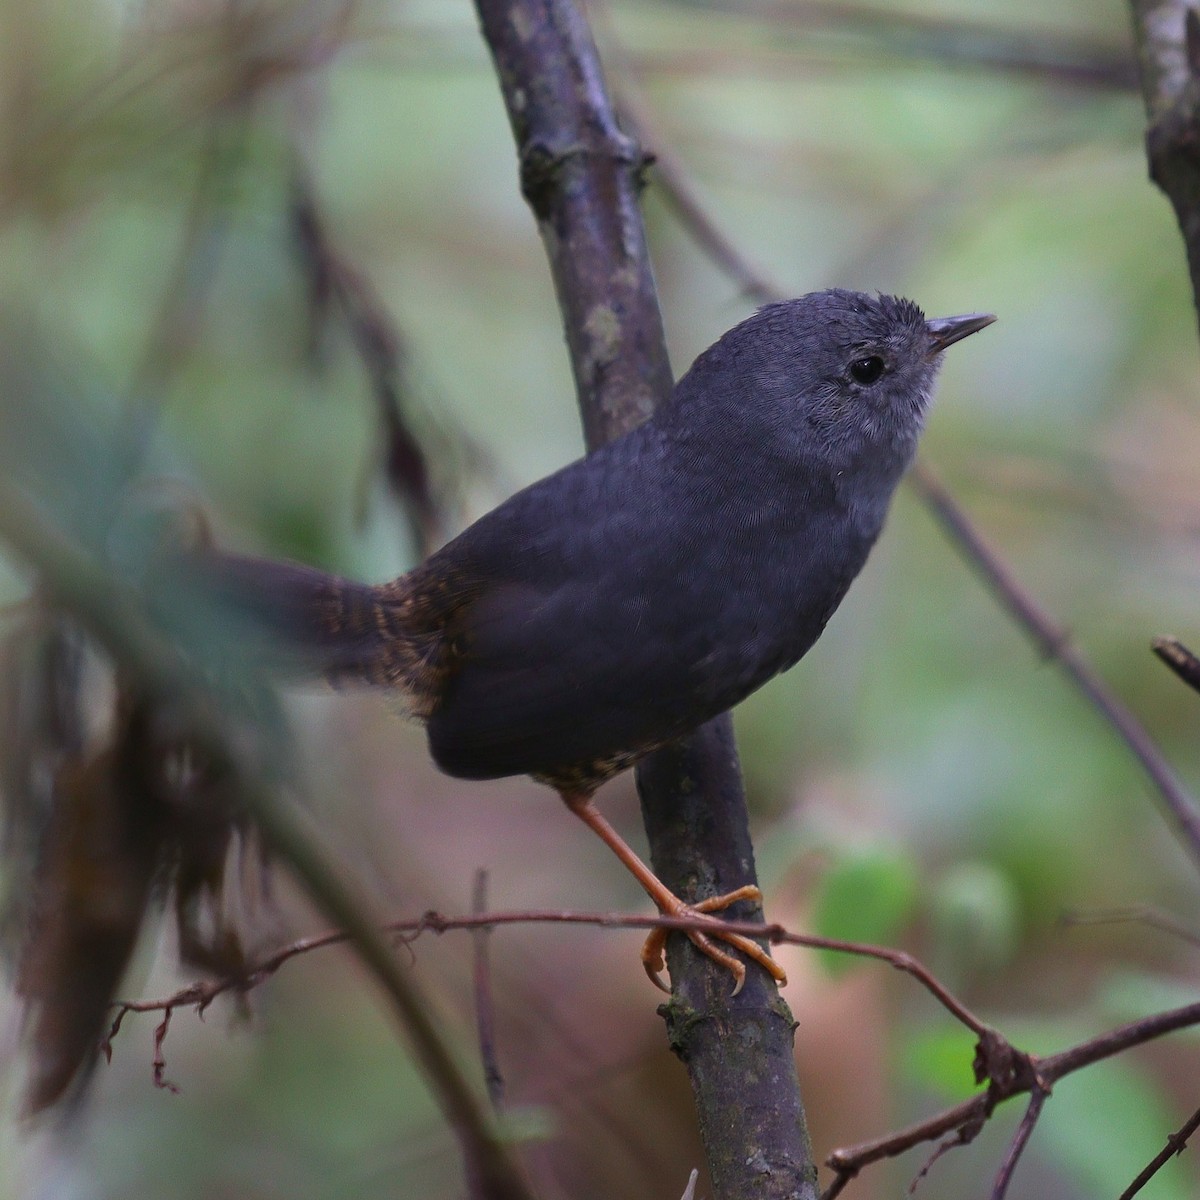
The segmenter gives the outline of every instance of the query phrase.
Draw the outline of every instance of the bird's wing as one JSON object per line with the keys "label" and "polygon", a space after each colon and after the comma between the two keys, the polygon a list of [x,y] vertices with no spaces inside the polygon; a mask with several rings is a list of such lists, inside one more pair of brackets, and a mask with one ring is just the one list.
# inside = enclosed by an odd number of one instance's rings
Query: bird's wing
{"label": "bird's wing", "polygon": [[432,753],[442,768],[455,775],[480,778],[523,773],[546,774],[560,767],[593,762],[621,750],[636,750],[653,741],[661,741],[690,724],[685,706],[676,707],[687,682],[686,649],[648,629],[638,630],[636,615],[579,584],[544,590],[525,582],[496,583],[457,614],[450,637],[450,672],[428,723]]}

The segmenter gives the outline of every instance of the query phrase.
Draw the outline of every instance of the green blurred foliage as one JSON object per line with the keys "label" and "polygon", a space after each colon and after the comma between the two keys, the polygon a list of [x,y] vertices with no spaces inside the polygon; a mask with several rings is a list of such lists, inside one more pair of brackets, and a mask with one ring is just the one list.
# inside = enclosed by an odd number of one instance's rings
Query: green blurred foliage
{"label": "green blurred foliage", "polygon": [[935,966],[945,961],[944,976],[949,983],[974,972],[1000,970],[1010,962],[1019,945],[1020,906],[1018,890],[1012,880],[989,863],[962,861],[952,865],[938,881],[929,899]]}
{"label": "green blurred foliage", "polygon": [[[918,896],[917,868],[909,856],[876,849],[845,855],[826,871],[814,897],[812,919],[813,930],[818,936],[838,940],[881,945],[893,942],[911,915]],[[820,951],[820,960],[831,974],[838,974],[859,963],[852,955],[831,951]]]}
{"label": "green blurred foliage", "polygon": [[[293,163],[305,163],[334,246],[375,288],[404,345],[411,412],[453,494],[452,526],[579,453],[580,437],[554,298],[532,221],[517,192],[512,137],[466,0],[20,4],[0,7],[0,368],[10,397],[54,396],[77,424],[49,490],[121,509],[149,492],[204,511],[222,540],[385,579],[413,560],[408,524],[378,475],[378,425],[362,363],[336,320],[315,325],[289,219]],[[926,452],[1018,576],[1057,615],[1195,786],[1200,704],[1148,655],[1149,637],[1168,630],[1200,646],[1200,433],[1195,326],[1180,239],[1167,203],[1147,182],[1135,91],[979,63],[971,36],[905,42],[880,23],[887,11],[982,23],[1050,50],[1068,33],[1117,59],[1128,50],[1125,7],[1116,0],[833,6],[828,21],[787,17],[787,6],[631,1],[593,12],[610,74],[654,115],[646,140],[679,155],[716,220],[745,253],[795,293],[834,284],[910,294],[933,315],[987,308],[1001,321],[948,356]],[[1151,902],[1191,919],[1197,883],[1130,756],[1051,664],[1041,663],[910,496],[903,496],[864,575],[806,662],[745,703],[736,716],[773,920],[899,943],[925,959],[1002,1030],[1044,1029],[1046,1051],[1191,994],[1196,951],[1142,924],[1063,928],[1061,912]],[[253,1029],[178,1012],[166,1049],[180,1098],[151,1087],[151,1019],[130,1020],[85,1120],[72,1136],[0,1124],[0,1197],[458,1195],[458,1157],[415,1070],[351,970],[316,958],[257,991]],[[698,1157],[693,1122],[626,937],[506,930],[493,988],[511,1103],[551,1113],[531,1161],[547,1195],[679,1194]],[[622,877],[533,784],[461,785],[435,777],[416,738],[371,701],[298,697],[294,715],[333,841],[397,913],[466,908],[474,868],[492,869],[495,906],[641,906]],[[1056,1087],[1010,1196],[1112,1197],[1195,1106],[1196,1039],[1179,1038]],[[831,1061],[883,1021],[887,1050],[873,1065],[890,1098],[874,1108],[807,1095],[834,1142],[867,1120],[875,1133],[921,1114],[970,1081],[970,1038],[930,1029],[930,1002],[911,981],[887,974],[883,1005],[846,1004]],[[644,206],[677,370],[749,308],[679,225],[652,172]],[[467,940],[413,949],[473,1064]],[[984,1195],[1005,1143],[991,1133],[974,1145],[934,1168],[919,1195]],[[154,416],[142,459],[127,471],[113,446],[141,404]],[[865,1171],[846,1196],[892,1195],[918,1168]],[[815,979],[793,959],[795,1015],[846,980]],[[636,808],[627,778],[605,793],[604,806],[633,834]],[[130,990],[163,993],[174,984],[167,950]],[[263,944],[312,919],[286,902]],[[1183,1161],[1154,1195],[1185,1195],[1196,1168]]]}

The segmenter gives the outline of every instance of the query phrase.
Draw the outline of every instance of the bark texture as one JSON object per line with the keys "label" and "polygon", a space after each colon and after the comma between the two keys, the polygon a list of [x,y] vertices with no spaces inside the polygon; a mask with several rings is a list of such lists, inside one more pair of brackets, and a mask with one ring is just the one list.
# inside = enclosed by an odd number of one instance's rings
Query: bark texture
{"label": "bark texture", "polygon": [[1200,318],[1200,15],[1187,0],[1131,0],[1140,78],[1147,114],[1146,148],[1151,178],[1171,201],[1183,236],[1197,313]]}

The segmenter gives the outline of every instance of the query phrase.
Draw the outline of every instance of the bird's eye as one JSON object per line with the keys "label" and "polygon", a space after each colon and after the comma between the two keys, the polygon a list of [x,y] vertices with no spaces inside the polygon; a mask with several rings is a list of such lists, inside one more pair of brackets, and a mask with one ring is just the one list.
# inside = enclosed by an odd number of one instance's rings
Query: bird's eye
{"label": "bird's eye", "polygon": [[850,364],[849,370],[853,379],[862,385],[869,385],[878,380],[883,373],[885,365],[883,359],[875,354],[855,360]]}

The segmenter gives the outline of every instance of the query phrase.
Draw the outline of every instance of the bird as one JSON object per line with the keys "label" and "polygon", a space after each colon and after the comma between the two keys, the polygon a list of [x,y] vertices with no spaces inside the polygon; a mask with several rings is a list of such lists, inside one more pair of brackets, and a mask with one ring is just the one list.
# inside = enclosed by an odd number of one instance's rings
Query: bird
{"label": "bird", "polygon": [[[425,730],[433,760],[448,775],[473,781],[526,774],[556,790],[568,808],[617,853],[663,914],[696,920],[687,937],[743,984],[747,956],[782,983],[786,976],[765,949],[747,937],[721,931],[712,915],[738,899],[762,900],[753,886],[688,905],[667,888],[593,805],[599,785],[729,708],[799,660],[819,638],[881,532],[892,496],[915,454],[944,350],[996,320],[984,312],[928,320],[915,302],[895,296],[829,289],[762,306],[700,354],[662,406],[643,425],[512,495],[399,579],[372,586],[300,564],[240,555],[210,546],[194,555],[204,586],[237,609],[270,639],[275,669],[390,689]],[[664,931],[649,936],[641,956],[647,974],[662,990]]]}

